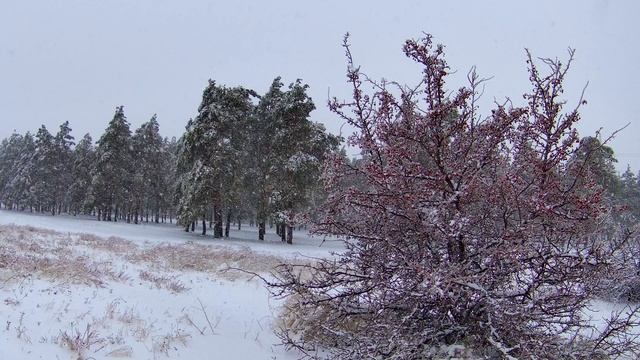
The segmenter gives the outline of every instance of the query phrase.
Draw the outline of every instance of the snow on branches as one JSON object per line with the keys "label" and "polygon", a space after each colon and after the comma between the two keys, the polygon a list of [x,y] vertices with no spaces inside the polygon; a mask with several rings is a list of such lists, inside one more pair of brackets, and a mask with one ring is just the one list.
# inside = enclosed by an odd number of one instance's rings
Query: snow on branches
{"label": "snow on branches", "polygon": [[337,259],[320,261],[304,267],[281,266],[270,289],[277,295],[291,297],[281,334],[284,343],[314,356],[314,351],[326,348],[334,359],[368,358],[413,359],[428,357],[435,348],[452,344],[471,344],[480,355],[499,358],[597,358],[639,351],[629,331],[638,310],[615,316],[604,330],[595,328],[583,312],[605,285],[605,279],[617,276],[624,267],[625,238],[612,242],[604,220],[607,210],[602,201],[602,192],[579,161],[572,158],[579,145],[574,125],[580,119],[578,108],[563,113],[562,84],[574,54],[572,50],[566,65],[556,60],[541,59],[549,71],[543,74],[527,51],[531,90],[524,97],[528,104],[518,108],[509,101],[497,105],[487,117],[480,117],[477,102],[484,81],[472,70],[468,75],[469,85],[450,95],[445,85],[449,70],[442,45],[434,45],[431,36],[405,42],[404,54],[423,68],[417,87],[410,87],[387,81],[374,82],[355,66],[346,38],[344,43],[348,64],[347,78],[353,90],[351,101],[332,100],[329,108],[358,130],[348,141],[362,150],[363,159],[350,163],[337,155],[326,166],[324,177],[329,196],[323,217],[316,225],[316,233],[343,236],[349,249]]}

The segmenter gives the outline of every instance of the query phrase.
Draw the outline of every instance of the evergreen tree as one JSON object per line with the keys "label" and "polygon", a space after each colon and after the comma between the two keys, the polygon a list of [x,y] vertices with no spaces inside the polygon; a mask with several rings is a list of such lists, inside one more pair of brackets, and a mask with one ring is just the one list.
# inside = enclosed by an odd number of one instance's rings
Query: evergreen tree
{"label": "evergreen tree", "polygon": [[14,132],[9,138],[3,139],[0,145],[0,200],[6,207],[10,207],[9,200],[9,195],[11,191],[9,184],[16,175],[14,165],[17,159],[20,155],[22,151],[21,147],[22,147],[23,136]]}
{"label": "evergreen tree", "polygon": [[161,173],[162,179],[162,184],[161,205],[169,219],[171,224],[176,215],[176,204],[174,196],[177,182],[178,180],[177,158],[178,152],[178,141],[176,137],[172,137],[170,140],[165,137],[164,144],[164,154],[162,168],[165,170]]}
{"label": "evergreen tree", "polygon": [[71,134],[71,129],[67,121],[60,125],[59,131],[55,136],[53,140],[53,153],[51,157],[52,164],[46,164],[52,168],[51,172],[53,176],[53,194],[55,207],[54,212],[60,213],[68,207],[68,201],[69,187],[73,181],[73,174],[72,170],[73,162],[73,152],[72,148],[74,144],[74,138]]}
{"label": "evergreen tree", "polygon": [[249,134],[253,148],[253,156],[252,187],[256,187],[256,197],[260,239],[263,239],[267,217],[273,216],[277,223],[277,232],[283,240],[292,243],[293,229],[297,217],[306,206],[311,196],[310,191],[317,182],[321,165],[326,155],[337,148],[339,141],[337,137],[326,134],[324,127],[309,120],[310,113],[316,108],[312,100],[307,94],[308,86],[299,80],[289,85],[286,91],[282,90],[283,84],[278,76],[273,82],[268,92],[262,98],[257,107],[254,122],[254,127]]}
{"label": "evergreen tree", "polygon": [[634,174],[628,165],[626,171],[622,175],[620,179],[621,187],[621,198],[622,202],[626,205],[630,213],[635,217],[636,221],[640,218],[640,181],[639,177]]}
{"label": "evergreen tree", "polygon": [[251,159],[250,170],[248,174],[250,187],[253,191],[253,201],[255,205],[259,240],[264,240],[266,229],[266,223],[270,214],[270,202],[276,185],[276,166],[279,160],[275,155],[275,143],[273,139],[282,125],[281,107],[284,94],[281,89],[283,84],[278,76],[273,82],[266,94],[262,96],[256,108],[250,131],[252,137],[251,146]]}
{"label": "evergreen tree", "polygon": [[136,163],[133,184],[135,190],[131,197],[134,199],[134,222],[138,223],[138,216],[144,213],[148,222],[150,214],[153,221],[157,223],[160,221],[161,213],[163,206],[163,198],[166,186],[163,174],[169,169],[165,167],[167,163],[166,158],[167,157],[164,140],[159,133],[159,125],[155,114],[149,121],[143,124],[137,129],[133,138],[133,146]]}
{"label": "evergreen tree", "polygon": [[218,86],[211,79],[203,94],[203,98],[196,118],[189,121],[181,143],[180,161],[183,173],[180,189],[180,204],[178,208],[180,223],[186,225],[202,219],[203,233],[206,232],[207,207],[210,203],[214,221],[214,237],[223,237],[223,209],[227,207],[227,219],[230,218],[229,204],[234,202],[231,189],[238,176],[237,170],[239,169],[237,145],[241,143],[243,124],[252,109],[251,98],[253,92],[240,87],[230,88]]}
{"label": "evergreen tree", "polygon": [[77,144],[73,152],[73,164],[70,171],[73,180],[69,188],[69,202],[70,212],[75,215],[81,213],[89,213],[93,207],[94,202],[93,197],[93,192],[91,187],[92,177],[91,173],[95,159],[95,150],[93,146],[93,141],[91,136],[87,133]]}
{"label": "evergreen tree", "polygon": [[96,163],[93,171],[92,188],[99,217],[103,220],[116,221],[125,213],[129,205],[128,201],[133,180],[131,175],[133,166],[131,133],[129,124],[124,114],[123,107],[119,106],[116,110],[113,118],[98,142],[96,153]]}
{"label": "evergreen tree", "polygon": [[620,187],[619,179],[615,169],[616,159],[612,148],[603,144],[598,137],[587,136],[581,139],[579,147],[573,157],[571,162],[584,164],[583,171],[590,173],[592,177],[602,188],[611,199],[619,193]]}
{"label": "evergreen tree", "polygon": [[31,162],[32,167],[29,171],[33,182],[32,188],[30,189],[37,202],[37,209],[41,212],[49,211],[54,216],[56,212],[55,200],[56,182],[55,177],[57,173],[55,146],[53,137],[43,124],[36,134],[35,149],[35,157],[33,162]]}
{"label": "evergreen tree", "polygon": [[24,136],[15,133],[7,140],[3,142],[1,159],[2,172],[0,175],[0,192],[2,200],[6,207],[13,209],[24,210],[26,207],[32,210],[35,202],[35,197],[32,191],[33,177],[33,172],[35,157],[35,151],[36,147],[34,138],[28,131]]}

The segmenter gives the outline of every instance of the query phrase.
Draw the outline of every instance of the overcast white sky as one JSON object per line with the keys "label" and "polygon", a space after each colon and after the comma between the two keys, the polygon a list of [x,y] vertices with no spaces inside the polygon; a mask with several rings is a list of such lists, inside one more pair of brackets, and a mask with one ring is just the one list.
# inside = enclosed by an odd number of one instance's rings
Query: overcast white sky
{"label": "overcast white sky", "polygon": [[479,74],[493,77],[486,90],[486,102],[510,96],[517,104],[528,87],[524,55],[525,46],[541,57],[565,57],[568,45],[577,49],[575,65],[568,79],[566,97],[570,104],[575,104],[585,83],[589,82],[580,130],[582,136],[592,134],[601,127],[606,135],[630,122],[628,127],[612,143],[622,170],[629,163],[635,171],[640,169],[640,119],[638,113],[640,78],[639,21],[640,1],[628,1],[364,1],[179,1],[175,0],[15,1],[1,0],[0,6],[0,139],[14,132],[34,131],[43,123],[54,133],[61,122],[69,120],[77,138],[89,131],[95,139],[102,133],[116,106],[124,105],[126,114],[134,129],[157,112],[163,136],[180,136],[187,120],[195,114],[208,78],[229,86],[242,85],[264,93],[274,77],[280,75],[286,84],[300,77],[311,86],[311,94],[318,108],[312,115],[313,120],[325,123],[330,131],[337,133],[342,123],[326,109],[327,92],[339,97],[350,95],[345,80],[345,63],[341,40],[344,33],[350,31],[354,58],[370,76],[413,83],[419,75],[416,68],[400,53],[403,41],[428,32],[445,45],[451,67],[458,70],[451,81],[452,89],[460,85],[468,69],[476,64]]}

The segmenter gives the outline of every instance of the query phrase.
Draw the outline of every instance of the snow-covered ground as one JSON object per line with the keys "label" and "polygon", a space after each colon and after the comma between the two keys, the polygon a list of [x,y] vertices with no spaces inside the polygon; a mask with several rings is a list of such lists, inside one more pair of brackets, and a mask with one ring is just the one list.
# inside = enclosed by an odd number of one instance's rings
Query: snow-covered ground
{"label": "snow-covered ground", "polygon": [[299,357],[277,345],[278,340],[273,332],[281,302],[270,297],[262,282],[241,272],[223,270],[232,266],[265,275],[280,262],[307,261],[307,257],[325,257],[341,249],[339,242],[313,238],[302,232],[296,232],[294,245],[282,244],[274,234],[269,234],[265,242],[256,241],[255,227],[232,232],[232,240],[219,240],[185,232],[172,225],[138,225],[102,222],[65,216],[50,216],[0,211],[0,359],[104,359],[117,358],[152,359],[294,359]]}
{"label": "snow-covered ground", "polygon": [[[245,226],[242,231],[231,231],[232,239],[215,239],[184,231],[171,224],[134,224],[102,222],[93,219],[0,211],[0,359],[106,359],[119,358],[142,359],[297,359],[299,354],[284,350],[274,332],[282,302],[270,297],[262,282],[242,272],[224,269],[239,268],[266,276],[273,267],[283,262],[301,262],[318,257],[327,257],[344,249],[339,241],[312,237],[302,230],[294,234],[294,245],[283,244],[275,234],[269,232],[264,243],[257,240],[257,229]],[[597,301],[586,313],[600,329],[612,311],[623,311],[626,306]]]}
{"label": "snow-covered ground", "polygon": [[316,257],[326,257],[332,252],[343,250],[343,244],[334,238],[312,237],[305,231],[294,231],[294,245],[289,245],[281,242],[274,229],[268,227],[264,242],[258,240],[257,227],[253,227],[243,224],[241,232],[232,225],[229,239],[213,239],[210,230],[204,238],[201,234],[201,229],[197,227],[195,233],[187,232],[173,224],[162,224],[146,223],[135,225],[122,222],[110,222],[98,221],[91,217],[57,216],[0,210],[0,225],[12,224],[19,225],[24,225],[54,230],[59,232],[88,233],[104,237],[115,236],[138,242],[177,242],[192,241],[210,244],[220,244],[240,248],[248,247],[257,252],[287,257],[309,256]]}

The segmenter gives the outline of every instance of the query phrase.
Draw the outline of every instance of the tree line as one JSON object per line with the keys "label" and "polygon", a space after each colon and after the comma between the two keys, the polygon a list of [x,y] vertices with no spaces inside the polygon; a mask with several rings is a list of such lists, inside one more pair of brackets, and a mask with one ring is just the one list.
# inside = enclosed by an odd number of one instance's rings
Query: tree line
{"label": "tree line", "polygon": [[203,236],[207,234],[207,222],[212,229],[214,237],[228,237],[232,221],[240,228],[243,221],[258,225],[258,238],[263,241],[267,223],[274,225],[282,240],[292,244],[294,226],[303,222],[324,195],[320,180],[323,161],[328,154],[337,151],[342,139],[328,133],[322,124],[310,121],[309,116],[316,106],[308,95],[308,86],[299,79],[285,87],[278,76],[264,96],[246,88],[221,86],[210,80],[204,91],[196,116],[188,121],[185,133],[179,138],[161,137],[156,115],[132,132],[122,106],[116,108],[114,116],[95,144],[89,133],[76,143],[69,122],[62,123],[54,135],[43,124],[36,133],[14,134],[0,143],[0,204],[8,209],[54,214],[93,215],[100,221],[153,222],[176,222],[188,231],[195,231],[196,224],[201,227]]}

